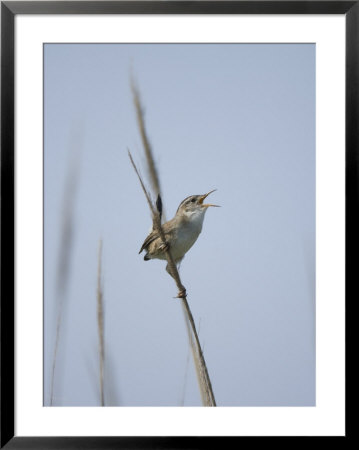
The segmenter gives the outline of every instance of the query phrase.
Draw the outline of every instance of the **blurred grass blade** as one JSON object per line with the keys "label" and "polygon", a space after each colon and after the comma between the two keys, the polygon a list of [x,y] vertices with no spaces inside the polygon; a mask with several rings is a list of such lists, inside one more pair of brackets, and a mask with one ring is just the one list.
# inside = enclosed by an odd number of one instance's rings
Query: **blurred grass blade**
{"label": "blurred grass blade", "polygon": [[104,370],[105,358],[104,335],[104,297],[103,293],[102,272],[102,250],[103,244],[102,239],[99,240],[98,257],[97,287],[97,321],[98,327],[99,349],[99,372],[100,394],[100,402],[101,406],[105,406],[104,383]]}
{"label": "blurred grass blade", "polygon": [[55,340],[53,355],[51,374],[50,401],[50,406],[54,406],[54,395],[59,345],[64,311],[64,304],[68,286],[71,263],[71,254],[73,246],[74,232],[74,213],[76,196],[78,188],[79,170],[79,165],[80,133],[78,131],[72,134],[70,139],[71,159],[65,183],[61,216],[62,223],[60,229],[60,237],[59,252],[56,279],[56,294],[58,306],[56,323]]}

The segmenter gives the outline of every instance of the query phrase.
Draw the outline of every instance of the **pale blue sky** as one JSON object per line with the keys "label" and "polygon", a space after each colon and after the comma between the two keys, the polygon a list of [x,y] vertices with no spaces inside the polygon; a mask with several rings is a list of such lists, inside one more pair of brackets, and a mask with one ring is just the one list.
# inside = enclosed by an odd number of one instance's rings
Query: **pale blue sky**
{"label": "pale blue sky", "polygon": [[201,404],[179,300],[174,299],[177,290],[162,261],[144,262],[138,251],[151,225],[149,210],[127,155],[128,147],[144,174],[143,154],[129,84],[130,67],[135,74],[145,108],[146,125],[160,173],[165,211],[170,219],[185,196],[217,190],[210,199],[223,208],[208,210],[201,235],[182,263],[181,274],[203,346],[216,400],[219,406],[309,406],[315,404],[315,46],[310,44],[213,44],[196,45],[46,44],[44,51],[45,100],[44,179],[45,252],[44,319],[45,330],[44,403],[49,404],[52,357],[55,339],[57,306],[56,284],[66,186],[74,168],[73,215],[74,229],[67,287],[65,291],[54,395],[54,405],[75,406],[99,405],[96,305],[97,252],[99,239],[103,238],[103,276],[105,311],[106,369],[106,405],[126,406],[192,406]]}

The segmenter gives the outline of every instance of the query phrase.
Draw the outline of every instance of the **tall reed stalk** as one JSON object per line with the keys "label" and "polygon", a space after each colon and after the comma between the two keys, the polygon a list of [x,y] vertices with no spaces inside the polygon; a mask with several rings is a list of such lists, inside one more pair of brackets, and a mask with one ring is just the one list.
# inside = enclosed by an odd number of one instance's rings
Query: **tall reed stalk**
{"label": "tall reed stalk", "polygon": [[[188,337],[192,352],[202,403],[205,406],[216,406],[216,404],[211,382],[199,340],[194,320],[187,299],[187,295],[184,295],[181,299]],[[161,199],[161,194],[159,177],[158,172],[153,156],[153,152],[147,135],[144,118],[144,110],[141,101],[139,91],[132,76],[131,81],[131,86],[138,124],[146,158],[147,170],[152,188],[156,195],[157,199]],[[163,243],[165,244],[165,237],[161,226],[162,210],[162,199],[161,202],[161,211],[156,210],[145,187],[141,177],[130,153],[128,152],[132,164],[138,177],[152,214],[153,228],[157,230]],[[170,271],[173,275],[177,286],[180,292],[186,292],[179,275],[177,267],[173,260],[170,250],[166,250],[166,257]]]}

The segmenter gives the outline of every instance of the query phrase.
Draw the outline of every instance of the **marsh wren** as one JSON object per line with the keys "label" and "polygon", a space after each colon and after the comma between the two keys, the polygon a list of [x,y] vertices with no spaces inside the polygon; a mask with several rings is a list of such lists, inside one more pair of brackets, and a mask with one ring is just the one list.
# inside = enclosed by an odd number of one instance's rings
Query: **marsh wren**
{"label": "marsh wren", "polygon": [[[157,259],[166,260],[165,250],[169,248],[175,264],[179,264],[188,251],[196,241],[202,229],[204,217],[208,207],[218,207],[218,205],[209,204],[205,204],[203,200],[215,190],[213,190],[203,195],[193,195],[186,198],[181,202],[173,219],[163,224],[162,227],[166,240],[166,244],[163,244],[158,232],[154,230],[147,236],[139,252],[146,251],[144,258],[145,262],[151,259]],[[172,276],[168,263],[165,270]]]}

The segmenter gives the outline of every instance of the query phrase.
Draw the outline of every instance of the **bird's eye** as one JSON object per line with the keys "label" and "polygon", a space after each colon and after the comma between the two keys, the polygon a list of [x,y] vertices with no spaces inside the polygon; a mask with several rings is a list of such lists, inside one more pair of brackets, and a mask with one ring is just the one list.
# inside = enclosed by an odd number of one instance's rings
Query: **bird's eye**
{"label": "bird's eye", "polygon": [[192,198],[191,201],[193,204],[195,202],[195,198]]}

